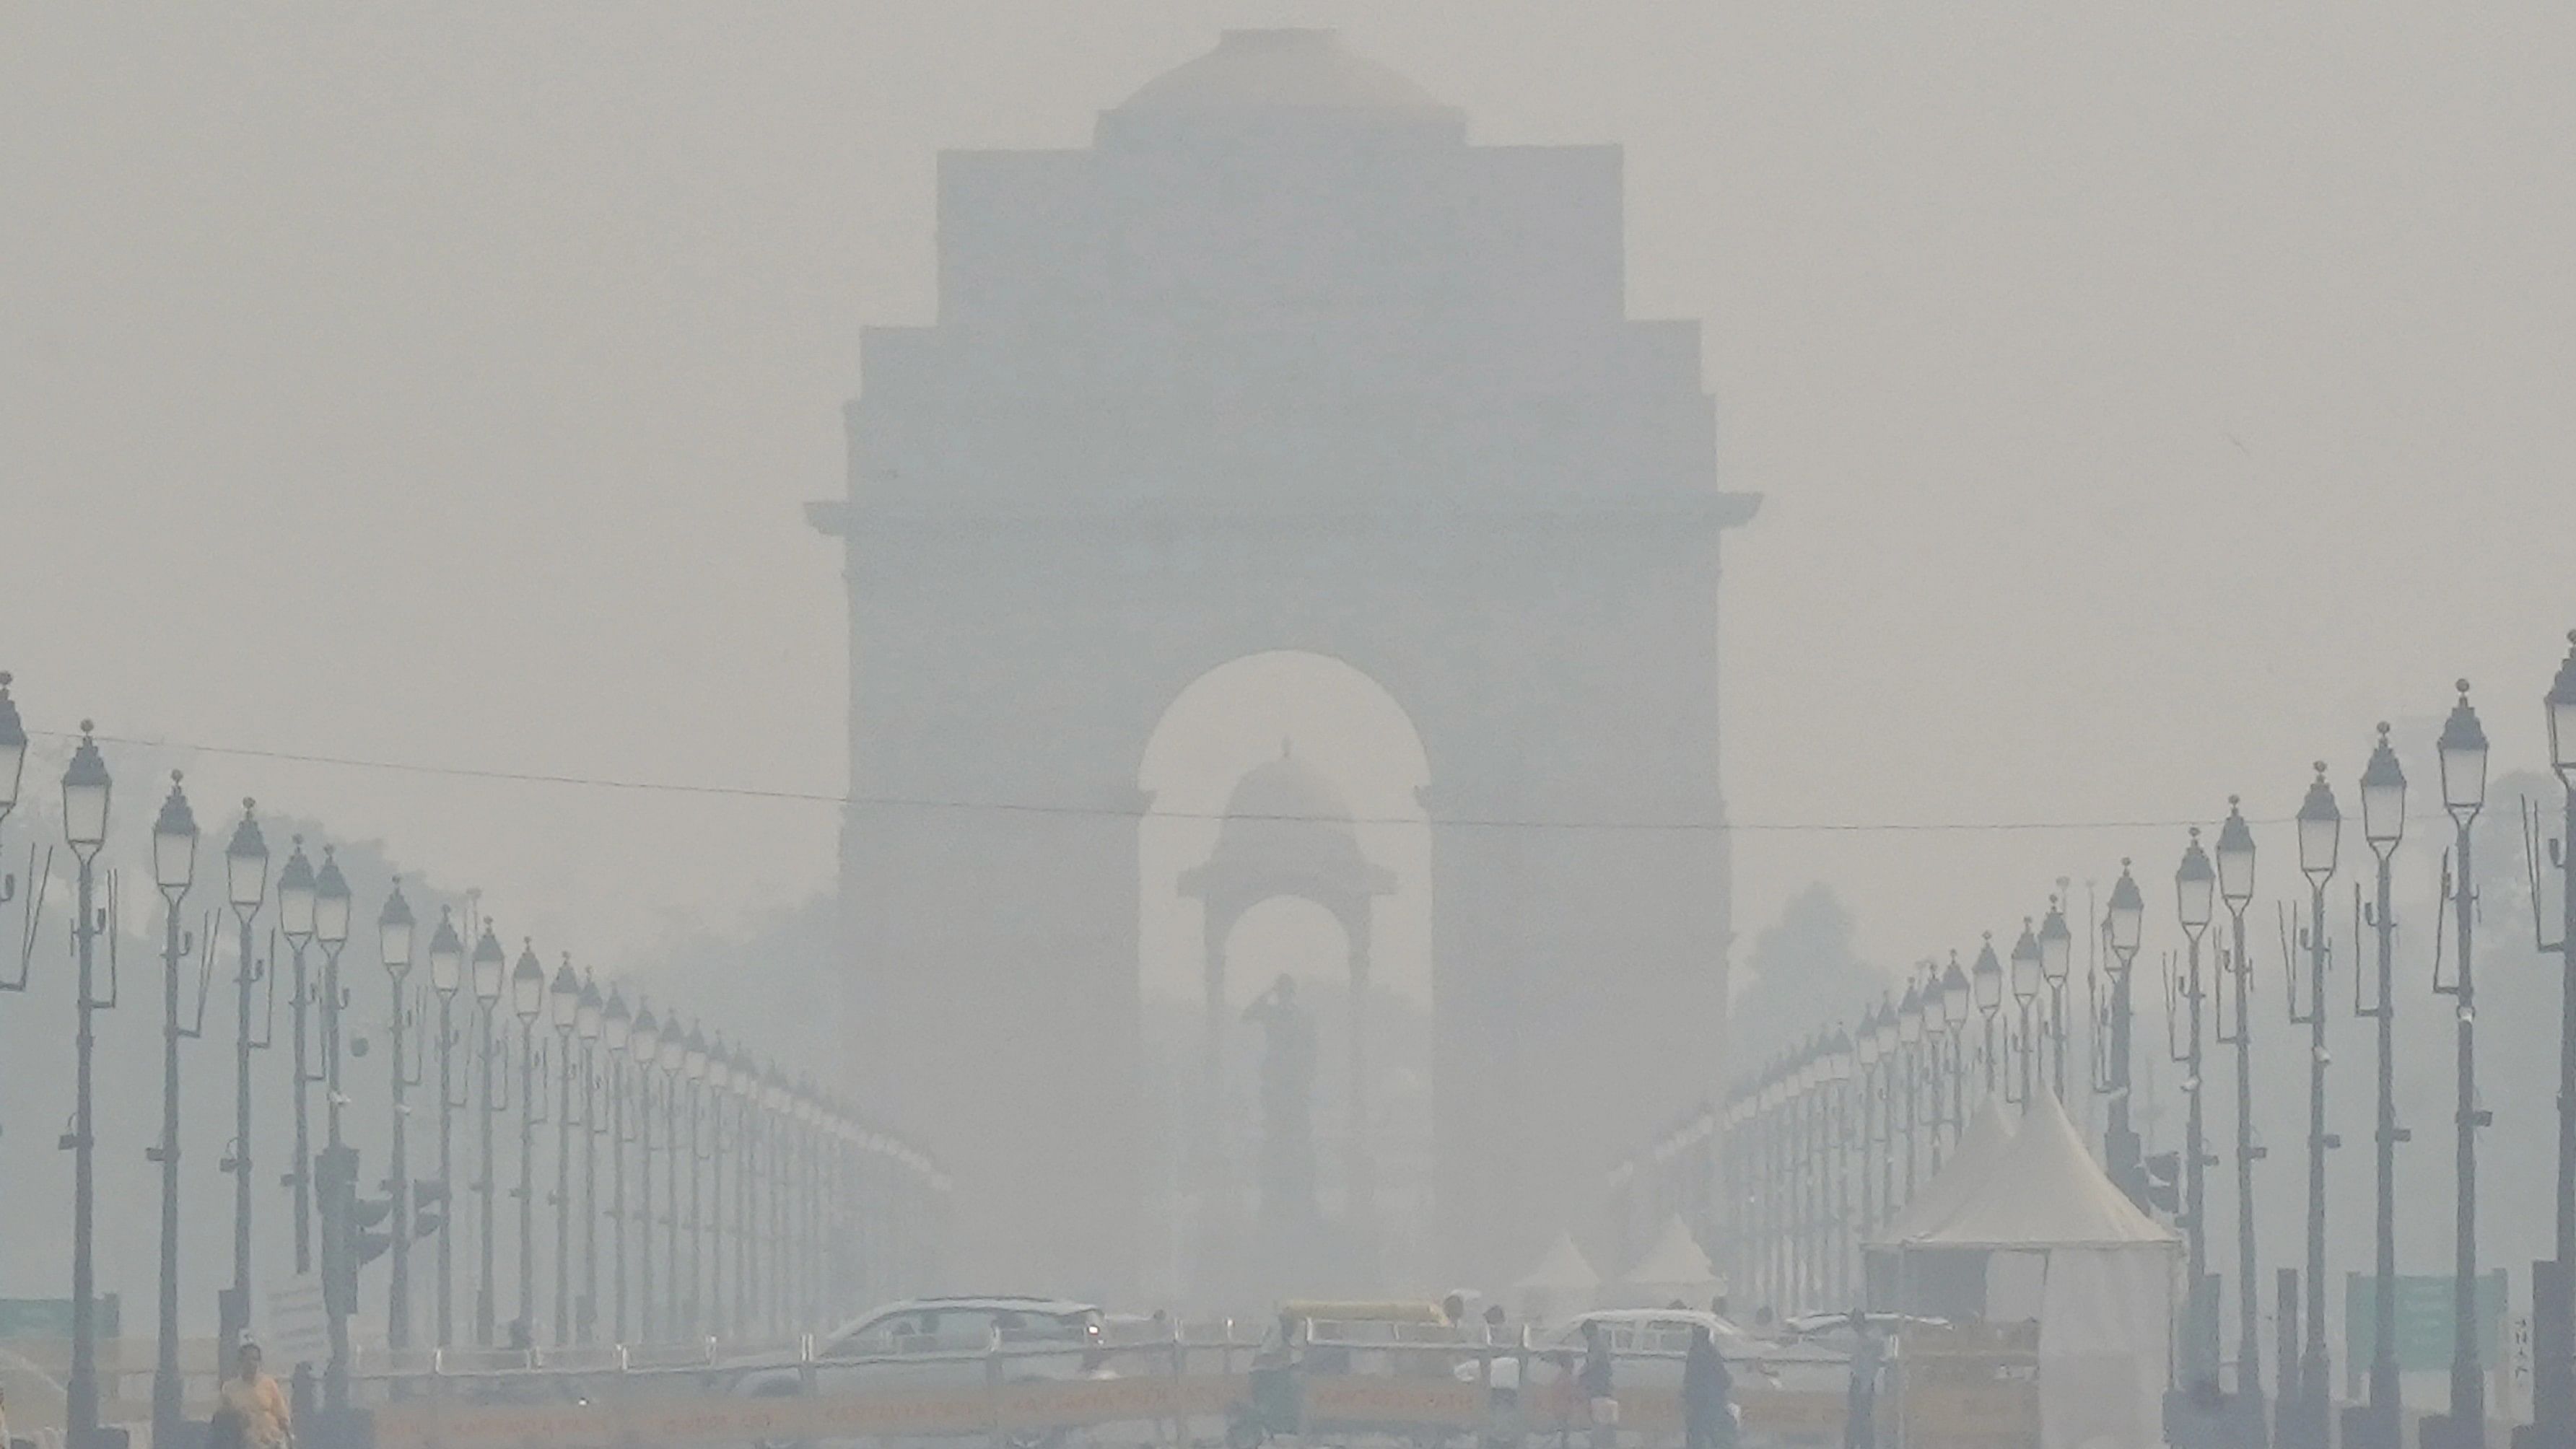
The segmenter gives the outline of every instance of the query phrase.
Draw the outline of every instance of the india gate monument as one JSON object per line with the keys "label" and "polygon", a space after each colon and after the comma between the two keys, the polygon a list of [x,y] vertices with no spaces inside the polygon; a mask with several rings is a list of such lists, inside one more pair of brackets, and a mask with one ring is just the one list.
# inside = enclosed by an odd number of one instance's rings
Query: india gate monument
{"label": "india gate monument", "polygon": [[[1139,922],[1140,881],[1141,754],[1175,697],[1216,668],[1270,650],[1300,650],[1348,664],[1402,706],[1427,759],[1430,910],[1428,1280],[1384,1289],[1505,1286],[1563,1230],[1591,1231],[1610,1162],[1720,1083],[1732,892],[1719,754],[1720,541],[1759,501],[1721,488],[1697,322],[1625,315],[1621,152],[1613,145],[1471,145],[1467,117],[1326,31],[1239,30],[1101,114],[1088,150],[947,152],[939,161],[936,321],[869,329],[848,422],[847,494],[809,511],[844,547],[850,623],[850,797],[841,840],[849,1086],[930,1147],[958,1183],[952,1275],[963,1287],[1115,1295],[1142,1281],[1161,1148],[1144,1081]],[[1204,1200],[1174,1232],[1218,1235],[1316,1219],[1314,1175],[1342,1184],[1326,1205],[1355,1242],[1381,1189],[1357,1100],[1349,1132],[1302,1100],[1311,1079],[1364,1081],[1371,910],[1396,883],[1353,849],[1291,741],[1239,795],[1293,805],[1241,809],[1179,891],[1208,916],[1205,1027],[1212,1101],[1218,1042],[1267,1041],[1261,1155],[1193,1154],[1180,1193]],[[1314,1002],[1227,958],[1231,921],[1272,894],[1321,905],[1348,936],[1349,997]],[[1310,1033],[1339,1042],[1348,1068],[1316,1069]]]}

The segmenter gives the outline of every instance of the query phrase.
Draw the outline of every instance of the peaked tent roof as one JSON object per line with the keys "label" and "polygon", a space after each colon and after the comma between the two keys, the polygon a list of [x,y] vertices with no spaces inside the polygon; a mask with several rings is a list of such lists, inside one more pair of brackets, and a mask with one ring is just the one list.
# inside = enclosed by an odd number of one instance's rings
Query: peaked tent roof
{"label": "peaked tent roof", "polygon": [[1562,1233],[1532,1271],[1517,1282],[1514,1287],[1523,1289],[1588,1291],[1599,1287],[1599,1277],[1568,1233]]}
{"label": "peaked tent roof", "polygon": [[2034,1093],[2011,1145],[1972,1193],[1941,1221],[1903,1238],[1899,1247],[2016,1250],[2062,1247],[2109,1248],[2174,1246],[2180,1239],[2134,1206],[2097,1165],[2054,1094]]}
{"label": "peaked tent roof", "polygon": [[2006,1113],[1997,1097],[1989,1093],[1967,1126],[1958,1145],[1942,1171],[1881,1227],[1868,1245],[1875,1247],[1894,1246],[1942,1224],[1985,1185],[2001,1160],[2010,1150],[2016,1134],[2015,1119]]}
{"label": "peaked tent roof", "polygon": [[1625,1273],[1625,1285],[1641,1289],[1671,1290],[1676,1293],[1713,1291],[1718,1281],[1711,1259],[1696,1241],[1680,1215],[1670,1215],[1651,1248]]}

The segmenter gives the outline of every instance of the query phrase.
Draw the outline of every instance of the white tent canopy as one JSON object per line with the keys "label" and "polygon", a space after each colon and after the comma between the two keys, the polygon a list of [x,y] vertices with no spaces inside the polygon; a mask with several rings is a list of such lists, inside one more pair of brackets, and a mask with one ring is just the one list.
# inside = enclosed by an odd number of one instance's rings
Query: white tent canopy
{"label": "white tent canopy", "polygon": [[1600,1278],[1567,1232],[1560,1236],[1532,1270],[1514,1284],[1512,1294],[1514,1316],[1532,1322],[1557,1321],[1590,1310],[1600,1287]]}
{"label": "white tent canopy", "polygon": [[2081,1445],[2152,1446],[2161,1443],[2161,1400],[2167,1377],[2172,1305],[2172,1260],[2179,1238],[2134,1206],[2101,1169],[2053,1094],[2035,1093],[2012,1140],[1980,1183],[1937,1222],[1921,1225],[1895,1243],[1899,1255],[1978,1255],[1985,1263],[1989,1317],[1999,1317],[2000,1286],[2015,1266],[2042,1270],[2036,1304],[2043,1449],[2071,1449]]}
{"label": "white tent canopy", "polygon": [[1943,1223],[1985,1186],[2010,1147],[2015,1134],[2014,1119],[2006,1114],[2000,1101],[1990,1093],[1970,1120],[1949,1160],[1931,1181],[1883,1225],[1870,1247],[1891,1247]]}
{"label": "white tent canopy", "polygon": [[1705,1307],[1718,1290],[1719,1280],[1708,1254],[1700,1247],[1679,1214],[1669,1216],[1651,1247],[1624,1273],[1619,1295],[1638,1307],[1659,1307],[1678,1300],[1693,1308]]}
{"label": "white tent canopy", "polygon": [[1900,1247],[2033,1251],[2055,1248],[2171,1248],[2179,1238],[2135,1207],[2095,1162],[2054,1094],[2036,1093],[2008,1147],[1972,1187],[1937,1220],[1908,1225],[1908,1230],[1887,1235]]}

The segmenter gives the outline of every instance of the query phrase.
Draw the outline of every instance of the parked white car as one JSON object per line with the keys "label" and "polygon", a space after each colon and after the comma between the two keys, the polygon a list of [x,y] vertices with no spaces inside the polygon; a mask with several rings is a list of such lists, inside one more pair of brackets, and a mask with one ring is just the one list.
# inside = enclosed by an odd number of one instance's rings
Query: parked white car
{"label": "parked white car", "polygon": [[787,1396],[804,1393],[809,1377],[816,1393],[845,1393],[871,1389],[983,1386],[997,1349],[1002,1380],[1073,1379],[1087,1372],[1101,1344],[1103,1317],[1097,1305],[1067,1300],[998,1296],[911,1299],[881,1307],[817,1339],[812,1362],[774,1356],[737,1365],[731,1392],[746,1396]]}

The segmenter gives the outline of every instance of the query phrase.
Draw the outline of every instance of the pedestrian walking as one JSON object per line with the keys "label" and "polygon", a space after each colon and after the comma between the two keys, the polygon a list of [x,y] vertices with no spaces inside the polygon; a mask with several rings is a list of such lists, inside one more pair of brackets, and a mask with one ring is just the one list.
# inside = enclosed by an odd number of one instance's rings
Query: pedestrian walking
{"label": "pedestrian walking", "polygon": [[1707,1325],[1694,1323],[1684,1365],[1682,1393],[1686,1449],[1734,1449],[1737,1439],[1733,1415],[1731,1375]]}
{"label": "pedestrian walking", "polygon": [[286,1449],[293,1444],[294,1432],[288,1401],[277,1381],[263,1371],[263,1352],[258,1344],[244,1341],[237,1352],[235,1374],[223,1382],[219,1392],[220,1408],[236,1417],[244,1449]]}
{"label": "pedestrian walking", "polygon": [[1585,1354],[1578,1374],[1578,1384],[1585,1401],[1590,1426],[1593,1449],[1616,1449],[1618,1416],[1611,1350],[1599,1319],[1585,1321],[1583,1328]]}
{"label": "pedestrian walking", "polygon": [[1876,1449],[1876,1395],[1885,1357],[1885,1343],[1862,1311],[1855,1309],[1849,1317],[1855,1336],[1850,1365],[1845,1441],[1847,1449]]}

